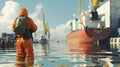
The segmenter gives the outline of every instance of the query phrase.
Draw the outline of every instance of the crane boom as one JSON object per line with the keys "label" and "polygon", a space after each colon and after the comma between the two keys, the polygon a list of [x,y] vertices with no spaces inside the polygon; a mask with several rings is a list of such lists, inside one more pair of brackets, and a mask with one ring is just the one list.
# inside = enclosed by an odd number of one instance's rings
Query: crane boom
{"label": "crane boom", "polygon": [[82,0],[79,0],[78,5],[78,16],[80,16],[82,12]]}

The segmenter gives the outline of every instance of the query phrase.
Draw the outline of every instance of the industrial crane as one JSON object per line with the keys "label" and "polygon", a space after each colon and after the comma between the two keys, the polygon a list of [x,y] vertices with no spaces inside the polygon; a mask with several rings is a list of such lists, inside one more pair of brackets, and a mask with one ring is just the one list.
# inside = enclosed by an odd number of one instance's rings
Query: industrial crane
{"label": "industrial crane", "polygon": [[[89,0],[90,4],[90,7],[89,8],[91,12],[90,11],[91,16],[91,20],[94,21],[98,21],[99,20],[97,10],[97,9],[100,5],[98,4],[101,2],[107,1],[105,0]],[[78,9],[78,16],[80,16],[82,12],[82,0],[79,0],[78,4],[79,2]]]}

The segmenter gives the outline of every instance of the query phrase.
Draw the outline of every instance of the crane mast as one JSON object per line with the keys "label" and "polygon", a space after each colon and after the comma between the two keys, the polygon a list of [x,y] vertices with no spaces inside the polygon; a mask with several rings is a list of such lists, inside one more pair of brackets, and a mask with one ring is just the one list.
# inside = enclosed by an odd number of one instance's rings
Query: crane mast
{"label": "crane mast", "polygon": [[80,16],[82,12],[82,0],[79,0],[78,5],[78,16]]}

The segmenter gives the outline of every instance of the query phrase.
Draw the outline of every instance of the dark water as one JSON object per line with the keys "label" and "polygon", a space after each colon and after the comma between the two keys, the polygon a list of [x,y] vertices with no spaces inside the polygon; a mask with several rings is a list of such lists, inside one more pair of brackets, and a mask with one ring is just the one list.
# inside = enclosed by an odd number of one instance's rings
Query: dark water
{"label": "dark water", "polygon": [[[120,65],[120,64],[119,47],[116,47],[115,45],[111,45],[113,46],[109,48],[111,48],[110,51],[104,50],[106,49],[101,49],[98,51],[90,52],[90,54],[85,54],[78,52],[71,52],[68,50],[66,41],[60,41],[58,42],[54,41],[50,41],[50,44],[48,45],[42,45],[38,43],[34,44],[34,49],[35,57],[35,61],[34,59],[35,63],[34,66],[37,67],[119,67]],[[15,54],[14,50],[12,51],[13,50],[9,51],[11,50],[7,50],[5,51],[1,51],[0,54],[0,67],[12,67],[16,66],[14,65],[15,61]],[[104,45],[103,47],[105,47]]]}

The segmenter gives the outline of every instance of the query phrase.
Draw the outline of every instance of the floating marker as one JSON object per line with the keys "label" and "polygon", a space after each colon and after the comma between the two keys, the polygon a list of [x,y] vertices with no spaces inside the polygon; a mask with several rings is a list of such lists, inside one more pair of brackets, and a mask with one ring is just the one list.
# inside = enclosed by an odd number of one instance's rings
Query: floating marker
{"label": "floating marker", "polygon": [[66,63],[66,67],[69,67],[68,63],[67,65]]}
{"label": "floating marker", "polygon": [[63,65],[61,63],[59,67],[63,67]]}

